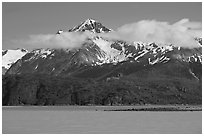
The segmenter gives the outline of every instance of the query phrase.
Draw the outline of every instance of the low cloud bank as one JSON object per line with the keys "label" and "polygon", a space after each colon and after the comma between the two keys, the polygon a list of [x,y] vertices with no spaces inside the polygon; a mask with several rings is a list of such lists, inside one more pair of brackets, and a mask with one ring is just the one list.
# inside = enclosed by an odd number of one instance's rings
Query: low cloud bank
{"label": "low cloud bank", "polygon": [[34,35],[30,35],[28,39],[26,40],[13,41],[13,42],[17,42],[18,46],[19,44],[27,47],[36,48],[79,48],[85,40],[89,37],[90,37],[90,32],[86,32],[82,33],[78,32],[64,32],[59,35],[60,34],[44,34]]}
{"label": "low cloud bank", "polygon": [[179,46],[183,47],[190,48],[198,47],[198,43],[193,39],[196,37],[202,37],[202,24],[199,22],[192,22],[188,20],[190,19],[183,19],[173,24],[171,24],[167,22],[162,22],[154,20],[143,20],[135,23],[127,24],[124,25],[120,27],[115,31],[114,31],[107,33],[98,34],[94,34],[90,32],[64,32],[59,35],[53,34],[48,34],[30,35],[28,39],[26,40],[22,40],[14,41],[15,44],[22,46],[25,48],[27,47],[34,48],[77,48],[81,47],[83,42],[84,42],[89,38],[93,37],[94,36],[101,36],[111,40],[111,39],[128,41],[129,42],[139,41],[146,42],[154,42],[162,44],[172,44],[175,46]]}
{"label": "low cloud bank", "polygon": [[150,42],[154,42],[164,44],[174,44],[175,46],[179,46],[183,47],[190,48],[198,47],[198,43],[196,42],[194,38],[197,37],[201,37],[202,35],[202,24],[199,22],[190,22],[189,19],[183,19],[173,24],[169,24],[168,22],[161,22],[154,20],[144,20],[134,23],[124,25],[120,27],[114,32],[109,33],[104,35],[108,38],[121,39],[132,42],[135,41]]}

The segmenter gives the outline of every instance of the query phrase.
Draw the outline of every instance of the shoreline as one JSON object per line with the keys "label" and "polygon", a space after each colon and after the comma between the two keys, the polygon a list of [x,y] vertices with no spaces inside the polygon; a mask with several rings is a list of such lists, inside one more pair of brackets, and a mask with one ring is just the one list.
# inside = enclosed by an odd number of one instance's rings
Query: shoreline
{"label": "shoreline", "polygon": [[199,107],[194,108],[190,108],[188,107],[184,108],[178,107],[156,107],[152,108],[154,107],[150,107],[148,108],[137,108],[127,109],[123,109],[109,110],[105,110],[108,111],[202,111],[202,108],[197,108]]}
{"label": "shoreline", "polygon": [[2,110],[46,110],[50,111],[54,110],[75,111],[202,111],[202,105],[136,105],[118,106],[94,106],[96,105],[86,106],[70,105],[64,106],[66,105],[58,106],[30,106],[26,105],[28,106],[2,106]]}

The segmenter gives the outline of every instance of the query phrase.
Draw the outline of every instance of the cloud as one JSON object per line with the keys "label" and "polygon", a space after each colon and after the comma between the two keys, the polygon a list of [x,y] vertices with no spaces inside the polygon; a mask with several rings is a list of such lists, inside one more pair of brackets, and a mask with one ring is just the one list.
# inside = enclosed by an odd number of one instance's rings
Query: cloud
{"label": "cloud", "polygon": [[164,44],[174,44],[174,46],[179,46],[189,48],[193,48],[198,46],[198,43],[193,39],[196,37],[202,37],[202,33],[201,28],[202,30],[202,24],[199,22],[192,22],[188,20],[190,19],[183,19],[173,24],[171,24],[167,22],[162,22],[154,20],[143,20],[135,23],[127,24],[124,25],[120,27],[114,32],[112,32],[108,34],[102,35],[104,36],[111,39],[111,38],[116,39],[121,39],[132,42],[135,41],[150,42],[154,42]]}
{"label": "cloud", "polygon": [[59,35],[53,34],[48,34],[30,35],[27,40],[14,41],[15,44],[20,45],[20,47],[29,48],[77,48],[81,47],[83,42],[90,38],[94,36],[101,36],[108,39],[113,40],[113,39],[118,40],[122,40],[130,42],[138,41],[145,42],[155,42],[159,44],[172,44],[175,46],[179,46],[189,48],[193,48],[198,46],[198,43],[193,39],[196,37],[202,37],[202,26],[200,22],[192,22],[187,19],[183,19],[175,23],[171,24],[167,22],[162,22],[154,20],[144,20],[130,24],[126,24],[120,27],[116,30],[108,33],[104,33],[96,34],[89,32],[64,32]]}
{"label": "cloud", "polygon": [[13,41],[13,43],[15,43],[24,47],[36,49],[34,48],[77,48],[81,47],[82,43],[88,38],[92,35],[91,32],[64,32],[59,35],[57,34],[44,34],[34,35],[30,35],[28,39],[18,40]]}

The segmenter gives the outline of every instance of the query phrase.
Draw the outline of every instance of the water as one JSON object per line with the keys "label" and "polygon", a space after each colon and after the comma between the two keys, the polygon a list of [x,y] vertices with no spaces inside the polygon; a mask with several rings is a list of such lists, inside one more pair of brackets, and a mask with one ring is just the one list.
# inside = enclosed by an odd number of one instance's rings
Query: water
{"label": "water", "polygon": [[148,134],[156,133],[157,134],[183,134],[202,133],[202,111],[196,111],[192,112],[188,111],[182,112],[158,112],[150,111],[152,112],[144,111],[101,111],[105,108],[105,109],[110,107],[77,107],[72,106],[70,107],[3,107],[2,114],[2,128],[3,134],[25,133],[50,134],[73,133],[82,134],[90,133],[107,134],[128,134],[132,133],[143,134],[143,133]]}

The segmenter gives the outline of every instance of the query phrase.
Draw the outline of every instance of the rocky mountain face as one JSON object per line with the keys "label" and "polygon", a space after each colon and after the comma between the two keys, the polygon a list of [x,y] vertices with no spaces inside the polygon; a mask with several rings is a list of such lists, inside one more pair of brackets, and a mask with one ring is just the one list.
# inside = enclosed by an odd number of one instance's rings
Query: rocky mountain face
{"label": "rocky mountain face", "polygon": [[[28,53],[15,63],[7,72],[7,74],[20,74],[33,73],[48,74],[58,76],[80,76],[86,74],[81,77],[92,77],[97,78],[104,75],[104,73],[98,74],[96,75],[92,74],[86,75],[87,72],[93,70],[102,70],[107,68],[105,67],[114,67],[109,70],[110,71],[104,70],[107,73],[112,71],[113,72],[117,69],[123,65],[131,65],[128,67],[136,67],[133,65],[138,65],[142,68],[150,67],[154,67],[158,65],[166,65],[173,61],[183,64],[193,65],[202,64],[202,56],[201,47],[199,48],[188,49],[179,47],[175,47],[171,45],[167,46],[159,46],[154,43],[147,44],[141,43],[129,44],[123,41],[108,41],[101,38],[97,38],[87,40],[80,49],[75,49],[71,50],[67,49],[37,49],[32,51]],[[190,73],[196,78],[196,73],[192,73],[192,69],[189,69]],[[107,79],[109,76],[107,74]]]}
{"label": "rocky mountain face", "polygon": [[[198,42],[198,48],[183,48],[176,45],[161,45],[153,42],[151,43],[135,42],[131,43],[121,40],[111,40],[103,37],[95,36],[96,37],[88,38],[81,46],[81,48],[73,49],[37,49],[27,52],[18,59],[7,71],[4,79],[3,92],[4,104],[16,105],[21,104],[32,104],[55,105],[60,100],[56,91],[67,94],[69,97],[63,98],[61,103],[65,104],[80,104],[78,105],[95,104],[103,105],[110,104],[131,104],[152,103],[156,104],[179,103],[191,104],[200,103],[202,97],[201,93],[202,79],[202,38],[195,38]],[[105,27],[99,22],[92,19],[88,19],[79,25],[73,28],[68,30],[68,32],[80,32],[89,31],[93,33],[107,33],[113,30]],[[22,98],[16,91],[15,87],[25,91]],[[32,83],[30,82],[24,86],[23,81],[28,79],[33,79]],[[78,81],[86,82],[82,85],[77,82],[74,86],[72,82],[76,81],[75,77]],[[101,95],[100,102],[96,102],[97,95]],[[28,89],[33,90],[32,93],[26,92],[28,86],[32,88]],[[32,102],[27,99],[26,96],[32,97]],[[56,33],[60,35],[64,31],[60,30]],[[17,93],[17,96],[9,97],[13,93]],[[70,85],[66,86],[67,80],[70,80]],[[76,85],[80,85],[81,89],[77,89]],[[6,53],[4,50],[3,57]],[[172,101],[170,99],[166,100],[168,96]],[[92,85],[89,84],[90,81]],[[105,90],[98,89],[100,88]]]}
{"label": "rocky mountain face", "polygon": [[112,31],[112,30],[107,28],[104,26],[98,21],[92,19],[88,19],[86,20],[79,25],[74,27],[74,28],[68,30],[68,32],[79,32],[90,31],[96,33],[104,33]]}

